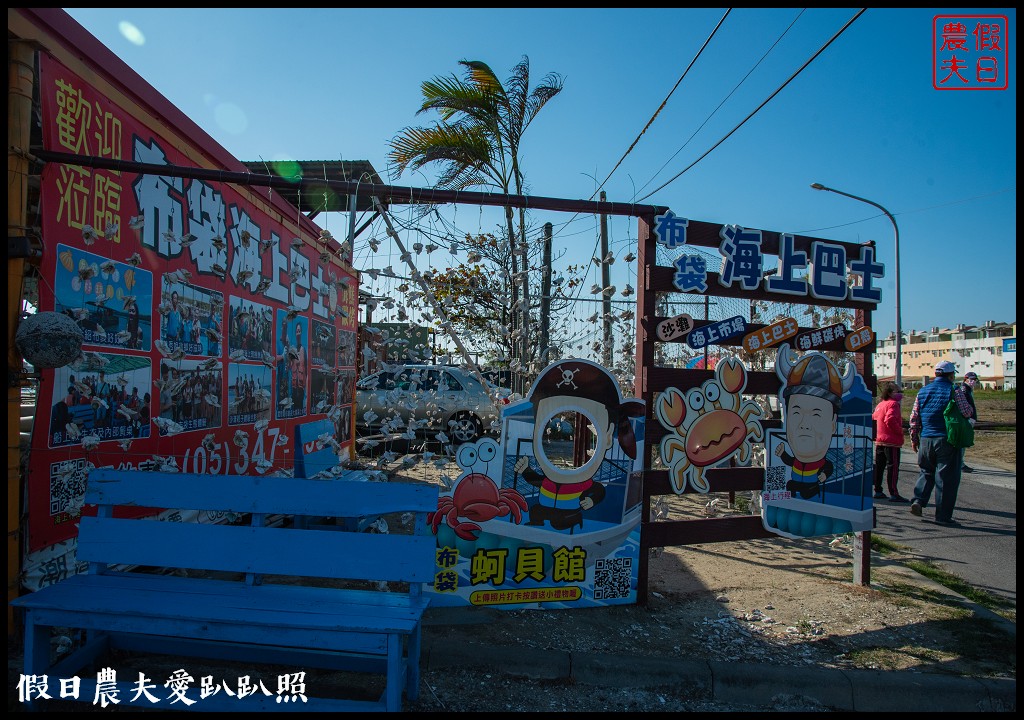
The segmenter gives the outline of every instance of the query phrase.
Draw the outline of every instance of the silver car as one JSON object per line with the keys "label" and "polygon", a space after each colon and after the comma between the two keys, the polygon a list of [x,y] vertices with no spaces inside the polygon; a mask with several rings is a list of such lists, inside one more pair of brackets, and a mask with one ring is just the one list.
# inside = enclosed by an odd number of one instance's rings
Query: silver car
{"label": "silver car", "polygon": [[436,440],[440,431],[440,439],[454,445],[475,441],[484,435],[494,433],[499,419],[497,405],[508,401],[500,396],[491,397],[498,388],[482,384],[473,373],[458,367],[408,364],[397,369],[380,371],[360,379],[356,386],[356,422],[358,435],[379,435]]}

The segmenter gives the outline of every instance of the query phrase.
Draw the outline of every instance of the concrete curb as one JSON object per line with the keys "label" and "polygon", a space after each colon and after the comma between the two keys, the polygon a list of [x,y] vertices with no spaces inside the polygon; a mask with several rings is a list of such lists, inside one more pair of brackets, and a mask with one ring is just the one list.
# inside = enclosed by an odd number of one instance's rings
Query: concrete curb
{"label": "concrete curb", "polygon": [[752,705],[780,696],[799,697],[831,709],[861,712],[1000,712],[1016,710],[1016,680],[965,677],[903,671],[849,670],[712,661],[691,661],[660,657],[637,657],[609,654],[585,654],[547,650],[533,650],[519,646],[499,647],[469,643],[453,647],[441,638],[424,640],[422,662],[423,671],[464,668],[535,680],[561,680],[598,687],[645,688],[681,685],[716,702]]}

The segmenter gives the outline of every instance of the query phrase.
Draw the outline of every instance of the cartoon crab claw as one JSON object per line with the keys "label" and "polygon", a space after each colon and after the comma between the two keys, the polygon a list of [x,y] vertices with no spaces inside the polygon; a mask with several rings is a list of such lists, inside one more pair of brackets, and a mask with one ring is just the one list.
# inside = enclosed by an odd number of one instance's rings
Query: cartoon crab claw
{"label": "cartoon crab claw", "polygon": [[498,492],[501,498],[511,501],[509,506],[513,516],[518,524],[521,516],[517,509],[524,511],[528,510],[528,504],[525,498],[517,492],[507,489],[503,489]]}
{"label": "cartoon crab claw", "polygon": [[[451,527],[459,538],[472,541],[477,539],[475,534],[481,530],[480,526],[471,522],[457,523],[457,512],[450,497],[441,497],[439,501],[439,510],[428,515],[428,521],[435,536],[439,526],[443,522]],[[453,511],[456,516],[452,517]]]}
{"label": "cartoon crab claw", "polygon": [[664,391],[659,398],[657,407],[659,418],[670,427],[676,428],[680,426],[685,418],[687,409],[685,399],[682,393],[675,388],[670,387]]}
{"label": "cartoon crab claw", "polygon": [[742,390],[746,383],[746,374],[742,365],[736,358],[728,357],[723,359],[724,365],[719,370],[719,375],[723,388],[730,393],[735,394]]}
{"label": "cartoon crab claw", "polygon": [[465,540],[474,541],[477,539],[477,534],[481,529],[477,524],[470,522],[464,522],[458,524],[453,528],[456,535],[460,538]]}
{"label": "cartoon crab claw", "polygon": [[710,490],[710,485],[708,481],[704,476],[703,472],[691,473],[690,484],[693,489],[702,494],[707,494]]}
{"label": "cartoon crab claw", "polygon": [[688,483],[687,470],[690,468],[684,463],[672,465],[669,475],[675,494],[682,494],[684,493]]}
{"label": "cartoon crab claw", "polygon": [[684,439],[674,436],[665,440],[662,447],[663,461],[667,464],[672,464],[677,452],[681,452],[685,454],[686,451]]}

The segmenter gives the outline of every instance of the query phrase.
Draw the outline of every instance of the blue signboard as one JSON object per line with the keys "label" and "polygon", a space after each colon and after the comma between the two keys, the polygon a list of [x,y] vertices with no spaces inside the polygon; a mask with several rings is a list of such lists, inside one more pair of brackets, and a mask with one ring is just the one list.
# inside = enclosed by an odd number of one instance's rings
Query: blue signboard
{"label": "blue signboard", "polygon": [[322,419],[317,421],[299,424],[295,428],[296,441],[295,446],[294,477],[310,478],[322,471],[328,470],[339,463],[338,454],[332,445],[323,441],[325,434],[332,438],[336,437],[337,429],[331,419]]}
{"label": "blue signboard", "polygon": [[743,316],[736,316],[712,323],[692,330],[686,338],[686,344],[695,349],[702,349],[710,344],[718,343],[738,335],[744,335],[747,331],[747,324]]}

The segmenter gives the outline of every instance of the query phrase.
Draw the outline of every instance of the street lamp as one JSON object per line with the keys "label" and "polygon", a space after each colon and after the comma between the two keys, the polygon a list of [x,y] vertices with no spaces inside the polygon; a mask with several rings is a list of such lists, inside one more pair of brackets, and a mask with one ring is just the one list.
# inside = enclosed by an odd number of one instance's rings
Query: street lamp
{"label": "street lamp", "polygon": [[901,350],[902,342],[901,319],[899,230],[894,216],[885,208],[876,202],[849,193],[825,186],[819,183],[814,183],[809,186],[816,190],[822,190],[842,195],[871,205],[879,209],[888,217],[892,224],[895,232],[895,310],[896,314],[895,325],[895,382],[897,386],[902,388],[902,367]]}

